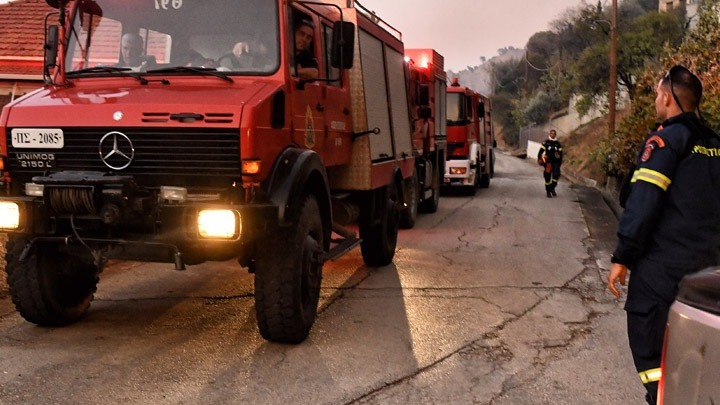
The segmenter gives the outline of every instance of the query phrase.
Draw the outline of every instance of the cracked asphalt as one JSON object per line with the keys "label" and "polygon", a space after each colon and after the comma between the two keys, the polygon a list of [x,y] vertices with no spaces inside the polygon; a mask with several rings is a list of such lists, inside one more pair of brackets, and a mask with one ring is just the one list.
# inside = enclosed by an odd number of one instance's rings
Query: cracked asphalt
{"label": "cracked asphalt", "polygon": [[642,388],[633,369],[627,344],[622,303],[606,292],[604,280],[614,240],[616,219],[597,191],[561,181],[557,198],[546,199],[539,168],[528,161],[500,154],[490,189],[479,190],[475,196],[443,195],[438,213],[420,216],[414,229],[402,231],[394,264],[381,268],[365,268],[358,250],[325,266],[319,316],[307,342],[294,346],[271,344],[260,339],[254,319],[252,276],[232,262],[208,263],[178,273],[165,264],[115,263],[102,274],[97,296],[85,320],[65,328],[41,328],[26,322],[15,312],[9,297],[0,297],[0,403],[5,404],[369,404],[643,404]]}

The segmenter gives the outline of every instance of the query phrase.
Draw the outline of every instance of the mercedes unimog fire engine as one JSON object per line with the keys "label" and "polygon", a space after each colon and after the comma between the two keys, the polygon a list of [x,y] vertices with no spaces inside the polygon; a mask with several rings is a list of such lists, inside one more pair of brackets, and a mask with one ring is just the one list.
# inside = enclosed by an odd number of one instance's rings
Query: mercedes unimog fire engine
{"label": "mercedes unimog fire engine", "polygon": [[[236,259],[254,273],[256,313],[261,336],[271,341],[295,343],[305,339],[316,317],[323,264],[359,245],[367,266],[387,266],[395,256],[400,210],[404,202],[402,183],[413,175],[414,164],[404,68],[404,50],[399,33],[352,1],[222,0],[46,0],[57,10],[46,30],[46,86],[4,107],[0,120],[0,161],[7,185],[0,195],[0,231],[9,233],[6,258],[9,287],[16,308],[26,320],[40,325],[59,326],[77,321],[90,307],[102,269],[109,259],[173,263],[179,271],[187,264]],[[316,77],[299,77],[295,58],[316,61]],[[312,32],[308,59],[294,33],[301,27]],[[130,56],[129,44],[142,47]],[[231,54],[241,63],[225,63]],[[347,225],[357,224],[358,234]]]}
{"label": "mercedes unimog fire engine", "polygon": [[494,149],[496,145],[493,127],[490,100],[470,88],[462,86],[455,82],[448,88],[447,119],[448,132],[447,157],[444,185],[451,187],[461,187],[473,196],[478,188],[489,188],[490,180],[494,175]]}
{"label": "mercedes unimog fire engine", "polygon": [[404,228],[413,228],[418,212],[433,213],[437,211],[440,197],[440,188],[443,180],[447,141],[446,108],[446,90],[447,78],[444,68],[444,57],[432,49],[406,49],[405,53],[408,70],[408,88],[409,100],[414,127],[412,141],[415,160],[415,170],[411,179],[405,182],[405,194],[407,198],[407,205],[401,213],[400,226]]}

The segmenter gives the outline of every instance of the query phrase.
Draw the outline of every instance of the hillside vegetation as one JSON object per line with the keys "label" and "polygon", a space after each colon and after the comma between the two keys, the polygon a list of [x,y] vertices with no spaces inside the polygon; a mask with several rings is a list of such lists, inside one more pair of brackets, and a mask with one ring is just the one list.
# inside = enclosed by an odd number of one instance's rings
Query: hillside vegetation
{"label": "hillside vegetation", "polygon": [[[627,109],[618,113],[615,133],[608,133],[606,118],[601,118],[578,129],[564,140],[569,171],[596,180],[598,185],[612,187],[632,169],[638,149],[649,131],[656,129],[654,104],[656,84],[674,64],[682,64],[696,73],[704,83],[704,96],[701,108],[703,117],[716,129],[720,127],[720,68],[717,56],[720,52],[720,30],[718,0],[703,0],[693,30],[683,7],[667,14],[658,12],[658,1],[626,0],[620,3],[618,14],[618,90],[627,94],[630,102]],[[565,15],[553,23],[553,29],[533,34],[526,47],[526,58],[493,65],[496,83],[493,105],[499,132],[510,147],[517,144],[519,129],[524,126],[546,122],[553,113],[566,107],[571,96],[580,96],[579,110],[582,114],[594,106],[607,112],[610,26],[610,11],[602,8],[594,5],[583,4],[567,11]]]}

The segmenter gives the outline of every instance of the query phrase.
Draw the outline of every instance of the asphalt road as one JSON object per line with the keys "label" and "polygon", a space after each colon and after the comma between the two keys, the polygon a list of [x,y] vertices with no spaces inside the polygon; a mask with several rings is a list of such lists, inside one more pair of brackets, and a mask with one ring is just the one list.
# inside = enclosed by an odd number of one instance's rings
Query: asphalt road
{"label": "asphalt road", "polygon": [[381,268],[366,268],[357,250],[325,266],[320,314],[307,342],[293,346],[263,342],[255,327],[252,276],[233,262],[209,263],[180,272],[165,264],[115,263],[102,274],[96,298],[85,320],[65,328],[41,328],[26,322],[15,312],[8,297],[0,298],[0,404],[349,404],[643,404],[643,391],[631,364],[621,303],[606,292],[604,282],[617,222],[597,191],[561,181],[556,199],[546,199],[539,168],[530,162],[501,154],[491,186],[472,197],[452,195],[442,197],[438,213],[420,216],[415,229],[402,231],[394,264]]}

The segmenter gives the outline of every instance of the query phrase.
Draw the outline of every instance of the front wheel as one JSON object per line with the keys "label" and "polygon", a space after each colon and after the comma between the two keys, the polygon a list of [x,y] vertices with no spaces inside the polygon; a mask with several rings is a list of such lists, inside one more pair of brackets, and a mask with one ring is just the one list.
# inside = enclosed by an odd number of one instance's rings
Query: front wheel
{"label": "front wheel", "polygon": [[[361,251],[365,265],[375,267],[381,267],[391,263],[396,249],[399,224],[399,211],[396,184],[392,182],[384,188],[373,191],[362,209],[361,219],[359,223],[359,232],[362,240]],[[372,206],[375,206],[376,215],[372,215]]]}
{"label": "front wheel", "polygon": [[323,228],[319,206],[315,197],[307,194],[301,200],[292,217],[293,225],[279,230],[276,235],[261,243],[255,261],[255,304],[258,326],[261,336],[269,341],[281,343],[299,343],[306,339],[316,318],[321,284],[323,263],[321,257],[324,245]]}
{"label": "front wheel", "polygon": [[26,237],[10,236],[6,246],[6,273],[12,300],[21,316],[28,321],[43,326],[63,326],[77,321],[85,314],[93,300],[99,278],[99,268],[93,264],[89,254],[85,257],[73,256],[57,245],[44,242],[38,242],[29,256],[25,261],[20,261],[20,256],[29,241]]}

